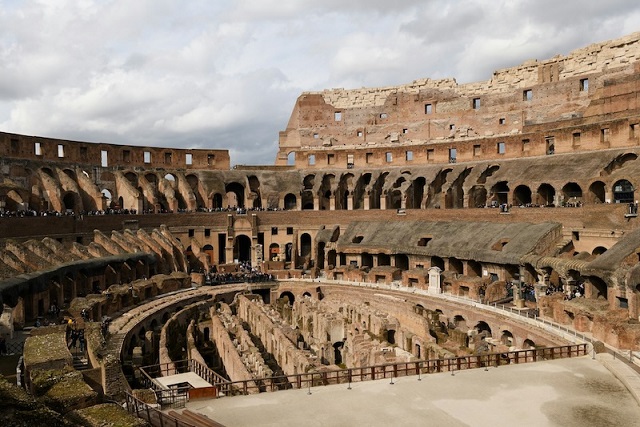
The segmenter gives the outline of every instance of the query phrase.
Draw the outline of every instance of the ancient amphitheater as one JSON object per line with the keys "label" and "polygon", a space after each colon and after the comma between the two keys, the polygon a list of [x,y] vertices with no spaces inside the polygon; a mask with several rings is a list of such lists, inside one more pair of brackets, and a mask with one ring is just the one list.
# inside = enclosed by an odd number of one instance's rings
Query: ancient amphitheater
{"label": "ancient amphitheater", "polygon": [[[0,299],[4,307],[0,323],[3,345],[18,345],[18,380],[24,390],[0,380],[6,425],[140,425],[293,425],[295,401],[281,401],[276,421],[267,421],[268,409],[247,422],[241,416],[264,403],[242,403],[226,416],[221,407],[260,395],[261,399],[318,398],[311,406],[328,410],[332,397],[346,403],[359,389],[423,379],[475,377],[465,388],[481,395],[479,374],[489,369],[527,378],[515,365],[524,364],[530,372],[558,372],[594,362],[575,378],[611,375],[562,391],[564,397],[590,389],[594,396],[609,396],[586,409],[584,401],[564,401],[554,416],[528,425],[571,425],[564,410],[571,408],[576,425],[624,424],[640,416],[638,374],[619,374],[633,369],[640,344],[640,234],[637,191],[640,170],[640,32],[620,39],[594,44],[562,56],[498,70],[486,81],[460,85],[453,79],[422,79],[403,86],[301,93],[285,130],[280,133],[276,165],[232,167],[227,150],[171,149],[70,141],[0,132]],[[367,415],[388,404],[398,425],[419,425],[426,415],[407,403],[420,394],[413,388],[398,401],[383,393],[386,404],[362,396],[351,405],[370,405]],[[356,412],[358,417],[306,422],[310,425],[385,425]],[[474,416],[434,420],[438,425],[500,425]]]}

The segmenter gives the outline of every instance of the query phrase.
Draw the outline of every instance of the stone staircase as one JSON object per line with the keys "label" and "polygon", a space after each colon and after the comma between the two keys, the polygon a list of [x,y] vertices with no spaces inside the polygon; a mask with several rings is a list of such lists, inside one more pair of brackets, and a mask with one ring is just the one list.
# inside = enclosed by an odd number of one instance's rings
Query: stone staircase
{"label": "stone staircase", "polygon": [[75,370],[80,371],[86,370],[91,368],[89,367],[91,367],[88,360],[84,354],[74,354],[73,357],[73,366]]}

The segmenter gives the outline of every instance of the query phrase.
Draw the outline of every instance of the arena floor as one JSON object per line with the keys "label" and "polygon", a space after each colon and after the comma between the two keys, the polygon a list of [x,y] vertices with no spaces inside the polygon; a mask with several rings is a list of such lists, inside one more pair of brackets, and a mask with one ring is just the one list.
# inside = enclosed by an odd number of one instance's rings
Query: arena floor
{"label": "arena floor", "polygon": [[[417,376],[396,378],[393,385],[387,380],[353,383],[351,391],[344,385],[311,388],[311,394],[305,389],[190,402],[186,408],[206,415],[228,427],[253,426],[434,426],[442,427],[455,426],[560,426],[564,427],[605,426],[637,426],[640,419],[640,407],[631,393],[600,361],[585,357],[495,368],[471,370],[422,376],[419,382]],[[599,359],[611,355],[598,355]]]}

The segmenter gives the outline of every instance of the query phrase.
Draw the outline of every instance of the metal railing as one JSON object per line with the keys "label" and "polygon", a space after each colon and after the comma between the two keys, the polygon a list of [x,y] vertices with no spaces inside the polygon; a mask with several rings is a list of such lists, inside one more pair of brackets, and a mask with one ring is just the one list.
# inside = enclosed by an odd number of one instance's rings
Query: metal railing
{"label": "metal railing", "polygon": [[584,356],[588,354],[589,346],[585,343],[562,346],[473,355],[388,364],[300,374],[277,376],[273,377],[229,382],[219,385],[220,395],[228,396],[241,395],[281,390],[283,383],[290,384],[288,388],[299,389],[338,384],[350,384],[354,382],[388,379],[392,382],[394,378],[412,375],[419,375],[448,372],[454,375],[456,371],[481,368],[496,367],[513,363],[517,364],[537,362],[543,360],[550,360]]}
{"label": "metal railing", "polygon": [[125,399],[125,407],[129,413],[145,420],[153,426],[162,427],[196,427],[195,425],[176,418],[144,402],[130,394],[126,392]]}

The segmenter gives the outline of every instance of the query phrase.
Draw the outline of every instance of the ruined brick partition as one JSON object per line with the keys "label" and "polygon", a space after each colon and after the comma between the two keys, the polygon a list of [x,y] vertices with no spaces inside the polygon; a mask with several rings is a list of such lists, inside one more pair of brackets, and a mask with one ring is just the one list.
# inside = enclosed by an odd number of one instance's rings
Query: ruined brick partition
{"label": "ruined brick partition", "polygon": [[591,45],[568,54],[541,61],[531,60],[515,67],[496,70],[489,80],[475,83],[459,84],[452,78],[436,80],[424,78],[402,86],[355,89],[336,89],[303,93],[296,102],[286,129],[280,133],[279,151],[276,163],[280,165],[293,164],[297,167],[321,170],[327,168],[389,167],[393,166],[526,157],[637,145],[639,127],[637,98],[640,49],[640,33],[634,33],[623,38]]}

